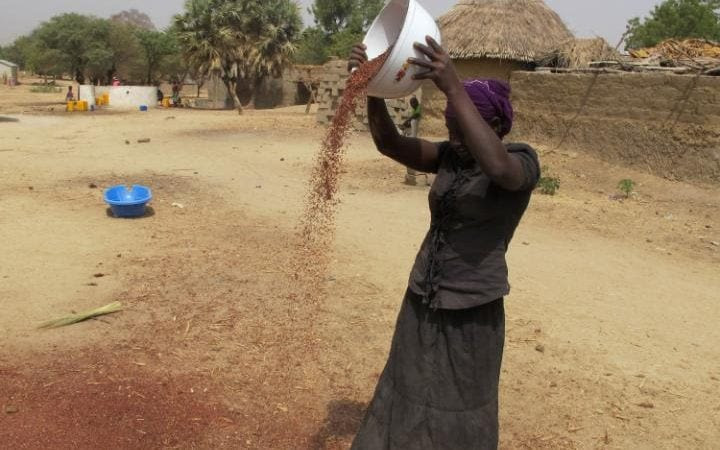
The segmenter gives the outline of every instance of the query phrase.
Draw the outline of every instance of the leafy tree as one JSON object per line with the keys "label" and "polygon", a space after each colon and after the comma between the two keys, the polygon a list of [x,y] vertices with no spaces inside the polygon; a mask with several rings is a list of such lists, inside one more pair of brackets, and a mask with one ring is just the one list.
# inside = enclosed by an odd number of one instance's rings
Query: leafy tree
{"label": "leafy tree", "polygon": [[36,44],[25,48],[26,54],[26,66],[39,75],[44,77],[46,85],[48,76],[55,78],[61,77],[68,69],[67,60],[62,52],[56,49],[49,49],[42,46]]}
{"label": "leafy tree", "polygon": [[332,35],[348,29],[356,33],[362,33],[368,28],[383,6],[383,0],[315,0],[313,6],[311,6],[310,11],[314,16],[316,25],[327,34]]}
{"label": "leafy tree", "polygon": [[136,27],[126,23],[111,21],[109,32],[109,41],[108,46],[113,55],[112,65],[105,76],[105,83],[110,84],[113,76],[117,76],[122,79],[131,80],[141,80],[145,78],[146,74],[144,60],[142,55],[142,51]]}
{"label": "leafy tree", "polygon": [[28,36],[23,36],[18,38],[10,45],[3,47],[3,56],[0,58],[10,61],[19,65],[22,69],[26,69],[26,60],[32,40]]}
{"label": "leafy tree", "polygon": [[[142,52],[135,26],[77,14],[64,14],[53,18],[36,29],[30,37],[35,47],[34,71],[44,70],[41,66],[61,67],[82,84],[87,78],[93,84],[102,82],[109,83],[114,75],[119,74],[125,77],[136,78],[145,77],[137,72],[143,67]],[[49,59],[51,56],[62,60],[54,62]]]}
{"label": "leafy tree", "polygon": [[[116,14],[110,17],[110,37],[109,42],[114,55],[112,68],[107,77],[109,84],[113,76],[117,75],[123,79],[128,79],[147,82],[149,70],[154,70],[149,67],[147,56],[147,48],[142,45],[140,38],[143,31],[157,32],[156,27],[148,15],[135,9],[129,9]],[[161,67],[164,61],[163,56],[157,65]],[[150,51],[154,50],[151,45]]]}
{"label": "leafy tree", "polygon": [[315,0],[314,4],[309,9],[315,19],[316,26],[328,34],[334,34],[348,27],[356,7],[357,0]]}
{"label": "leafy tree", "polygon": [[62,61],[57,61],[58,65],[66,68],[80,84],[85,81],[87,65],[91,56],[95,55],[94,51],[99,47],[106,46],[108,41],[109,26],[106,20],[72,13],[53,17],[49,21],[44,23],[32,33],[31,38],[34,42],[37,50],[55,50],[52,55],[61,57]]}
{"label": "leafy tree", "polygon": [[352,46],[363,40],[365,32],[358,32],[351,29],[347,29],[331,36],[329,44],[328,53],[333,56],[341,58],[347,58],[347,55],[350,53]]}
{"label": "leafy tree", "polygon": [[87,79],[93,83],[110,83],[113,76],[118,75],[125,79],[140,80],[152,83],[156,77],[171,74],[186,73],[187,69],[180,59],[177,40],[174,33],[151,30],[144,14],[133,10],[117,15],[111,20],[76,14],[63,14],[52,18],[35,29],[30,35],[19,38],[10,46],[3,48],[3,55],[23,67],[44,76],[61,76],[68,73],[81,84]]}
{"label": "leafy tree", "polygon": [[653,46],[664,40],[672,38],[703,38],[713,40],[720,40],[720,20],[717,12],[720,7],[720,0],[665,0],[664,2],[656,6],[649,16],[642,20],[637,17],[630,20],[628,24],[626,43],[626,49],[632,49]]}
{"label": "leafy tree", "polygon": [[328,61],[330,53],[327,41],[327,37],[323,31],[316,27],[310,27],[304,30],[297,44],[297,49],[294,60],[298,63],[303,64],[321,65]]}
{"label": "leafy tree", "polygon": [[148,15],[135,9],[129,9],[131,10],[126,10],[111,16],[110,21],[121,24],[131,25],[136,28],[146,30],[153,31],[157,30],[154,24]]}
{"label": "leafy tree", "polygon": [[[160,76],[167,79],[181,81],[186,79],[188,75],[192,75],[195,80],[196,75],[183,56],[181,51],[179,38],[177,29],[171,25],[165,32],[173,50],[173,52],[164,58],[158,68]],[[201,85],[204,83],[204,79],[200,79],[197,84]]]}
{"label": "leafy tree", "polygon": [[146,75],[145,79],[147,84],[152,84],[161,66],[166,58],[178,52],[177,44],[172,35],[164,32],[145,30],[138,30],[138,36],[144,60]]}
{"label": "leafy tree", "polygon": [[93,85],[105,79],[108,73],[113,72],[115,54],[106,46],[102,46],[98,45],[88,49],[84,55],[88,59],[84,69],[84,75],[88,78]]}
{"label": "leafy tree", "polygon": [[327,61],[329,56],[346,57],[352,45],[362,40],[365,33],[384,5],[383,0],[316,0],[309,10],[315,17],[315,27],[309,28],[304,32],[299,45],[300,50],[296,59],[297,62],[309,64],[321,64]]}

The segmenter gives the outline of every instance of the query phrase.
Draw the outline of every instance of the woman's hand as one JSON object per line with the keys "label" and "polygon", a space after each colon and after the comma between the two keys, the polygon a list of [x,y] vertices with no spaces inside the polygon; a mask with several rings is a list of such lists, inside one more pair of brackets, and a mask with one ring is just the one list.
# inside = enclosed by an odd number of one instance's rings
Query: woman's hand
{"label": "woman's hand", "polygon": [[413,76],[414,80],[432,80],[442,92],[449,96],[453,91],[463,88],[453,63],[447,52],[431,37],[427,35],[426,39],[428,46],[420,43],[415,43],[415,48],[426,56],[429,60],[414,58],[410,58],[409,62],[414,65],[425,70]]}
{"label": "woman's hand", "polygon": [[367,48],[364,44],[360,43],[353,46],[349,58],[348,67],[348,71],[351,72],[360,66],[368,61],[368,56],[366,52]]}

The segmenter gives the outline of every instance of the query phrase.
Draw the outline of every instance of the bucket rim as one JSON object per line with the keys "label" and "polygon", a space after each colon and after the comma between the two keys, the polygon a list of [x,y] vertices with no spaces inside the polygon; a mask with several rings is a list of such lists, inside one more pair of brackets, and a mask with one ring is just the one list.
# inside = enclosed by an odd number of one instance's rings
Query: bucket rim
{"label": "bucket rim", "polygon": [[[122,207],[123,206],[136,206],[149,203],[153,197],[151,189],[148,187],[140,185],[134,185],[130,186],[126,185],[117,185],[109,188],[105,190],[104,195],[105,202],[109,205]],[[109,193],[112,191],[120,189],[121,188],[128,190],[132,190],[136,188],[140,188],[147,191],[147,195],[137,199],[128,201],[129,200],[113,200],[108,197]]]}

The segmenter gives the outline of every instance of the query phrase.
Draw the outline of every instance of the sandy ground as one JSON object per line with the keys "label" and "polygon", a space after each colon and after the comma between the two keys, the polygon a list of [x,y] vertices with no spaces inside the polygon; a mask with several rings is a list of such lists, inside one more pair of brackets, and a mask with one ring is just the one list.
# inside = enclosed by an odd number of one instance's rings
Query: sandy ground
{"label": "sandy ground", "polygon": [[[296,303],[289,271],[295,229],[313,156],[324,131],[301,108],[246,113],[170,110],[66,114],[56,102],[63,94],[29,94],[26,87],[0,88],[0,317],[0,442],[12,448],[348,448],[386,358],[395,319],[414,257],[428,225],[427,188],[403,186],[403,168],[377,155],[367,134],[353,136],[343,183],[333,272],[327,275],[324,302],[310,309]],[[507,300],[508,332],[501,393],[502,448],[712,449],[720,442],[720,307],[720,188],[673,182],[603,163],[581,153],[540,150],[544,165],[563,182],[558,196],[536,195],[509,254],[513,292]],[[144,183],[154,189],[151,215],[139,220],[113,220],[102,201],[102,188],[116,183]],[[122,313],[57,330],[37,331],[37,323],[50,318],[117,301],[126,305]],[[637,194],[627,201],[614,200],[617,182],[625,177],[638,181]]]}

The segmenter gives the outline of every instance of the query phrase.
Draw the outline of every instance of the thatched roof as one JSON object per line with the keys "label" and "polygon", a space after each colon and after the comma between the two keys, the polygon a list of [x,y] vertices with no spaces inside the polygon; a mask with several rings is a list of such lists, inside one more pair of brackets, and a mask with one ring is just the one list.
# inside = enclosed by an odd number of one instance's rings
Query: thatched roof
{"label": "thatched roof", "polygon": [[610,46],[605,39],[598,37],[596,38],[586,38],[570,39],[562,43],[555,48],[538,58],[537,63],[541,66],[572,69],[590,67],[590,62],[601,61],[613,61],[621,59],[620,53]]}
{"label": "thatched roof", "polygon": [[460,0],[453,9],[439,19],[439,23],[443,37],[443,45],[454,59],[496,58],[526,62],[533,62],[540,56],[573,36],[558,15],[541,0]]}

